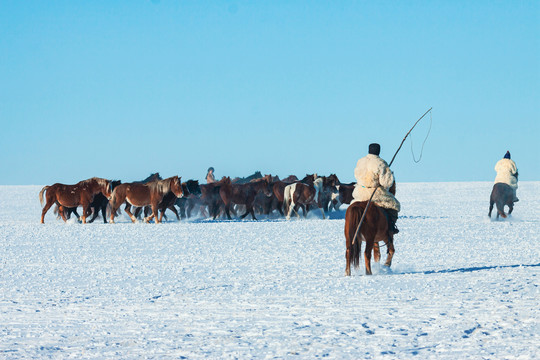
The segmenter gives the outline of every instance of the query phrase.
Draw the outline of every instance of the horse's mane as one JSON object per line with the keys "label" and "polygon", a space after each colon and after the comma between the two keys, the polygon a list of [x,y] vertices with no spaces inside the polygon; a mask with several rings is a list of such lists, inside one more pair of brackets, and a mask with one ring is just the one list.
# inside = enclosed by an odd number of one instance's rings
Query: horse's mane
{"label": "horse's mane", "polygon": [[146,185],[153,191],[157,191],[161,193],[166,193],[170,191],[172,182],[175,177],[174,176],[166,179],[162,179],[149,182]]}
{"label": "horse's mane", "polygon": [[85,180],[79,182],[80,185],[90,184],[90,183],[94,182],[98,184],[100,186],[106,186],[109,184],[109,180],[103,178],[93,177],[92,178]]}
{"label": "horse's mane", "polygon": [[218,185],[224,185],[231,184],[231,180],[230,177],[223,176],[221,180],[216,183]]}

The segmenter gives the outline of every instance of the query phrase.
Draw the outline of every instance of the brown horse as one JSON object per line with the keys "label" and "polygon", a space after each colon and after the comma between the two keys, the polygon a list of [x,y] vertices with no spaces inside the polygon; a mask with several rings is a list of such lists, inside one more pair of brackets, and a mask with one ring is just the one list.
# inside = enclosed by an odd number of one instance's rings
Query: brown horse
{"label": "brown horse", "polygon": [[380,259],[379,241],[384,241],[387,247],[387,258],[384,266],[390,267],[393,255],[395,251],[393,243],[393,236],[388,230],[388,221],[383,209],[373,203],[370,204],[363,222],[355,240],[353,241],[359,223],[368,201],[363,202],[355,202],[347,208],[345,219],[346,257],[346,276],[351,276],[351,263],[355,268],[359,268],[359,260],[362,241],[366,241],[366,247],[364,253],[366,275],[372,275],[371,264],[371,251],[374,250],[374,258],[377,263]]}
{"label": "brown horse", "polygon": [[87,216],[90,212],[90,207],[95,195],[101,193],[107,198],[111,198],[111,185],[109,180],[94,177],[90,179],[81,181],[74,185],[68,185],[57,183],[50,186],[43,187],[39,194],[40,203],[43,205],[43,195],[46,191],[45,197],[46,203],[42,210],[41,223],[44,223],[44,216],[53,204],[57,204],[61,215],[64,221],[67,221],[64,210],[64,208],[71,208],[81,206],[83,207],[82,223],[86,223]]}
{"label": "brown horse", "polygon": [[503,218],[508,218],[504,211],[504,207],[508,206],[509,210],[508,214],[510,215],[513,211],[514,197],[514,193],[512,188],[508,184],[502,183],[494,183],[490,197],[490,203],[488,216],[491,218],[491,214],[495,203],[497,210],[497,220],[500,216]]}
{"label": "brown horse", "polygon": [[254,180],[248,183],[240,184],[229,184],[222,186],[219,192],[225,206],[225,212],[229,220],[231,219],[230,212],[232,203],[239,205],[246,205],[246,212],[239,218],[244,219],[249,214],[251,214],[253,219],[256,220],[253,207],[255,199],[258,193],[262,193],[268,197],[272,196],[272,191],[269,180],[271,176],[266,176],[266,177]]}
{"label": "brown horse", "polygon": [[208,209],[208,215],[214,219],[216,219],[219,215],[222,208],[224,208],[224,205],[220,195],[220,190],[222,186],[231,186],[231,181],[230,177],[223,177],[217,182],[207,184],[203,184],[199,185],[201,194],[199,198],[190,199],[191,205],[188,205],[188,215],[191,209],[196,205],[200,205],[201,212],[202,216],[207,216],[204,212],[205,207],[209,208]]}
{"label": "brown horse", "polygon": [[160,223],[163,217],[163,213],[158,218],[158,206],[164,197],[168,192],[172,192],[176,197],[182,197],[183,193],[181,178],[177,176],[174,176],[166,179],[153,181],[145,184],[139,183],[128,183],[117,186],[113,192],[111,200],[111,215],[110,222],[114,224],[114,217],[117,209],[125,202],[125,211],[130,217],[133,222],[137,221],[136,217],[131,213],[130,209],[132,205],[136,207],[143,207],[150,204],[152,208],[152,215],[144,219],[147,222],[154,218],[156,223]]}
{"label": "brown horse", "polygon": [[[355,239],[354,238],[359,224],[368,202],[353,202],[346,211],[345,222],[346,254],[346,276],[350,276],[351,272],[350,267],[352,263],[355,268],[359,268],[359,259],[362,241],[366,241],[366,248],[364,252],[366,274],[371,276],[371,251],[374,250],[374,260],[379,263],[380,257],[380,252],[379,241],[384,241],[387,247],[387,258],[384,266],[390,267],[395,249],[393,243],[393,233],[389,231],[389,224],[387,215],[384,209],[371,202],[361,227]],[[396,183],[394,183],[388,191],[395,195],[396,191]]]}
{"label": "brown horse", "polygon": [[[92,218],[87,223],[92,223],[99,215],[99,211],[101,210],[104,222],[107,223],[107,218],[106,213],[109,201],[102,193],[97,193],[94,197],[93,201],[91,202],[87,216],[88,218],[93,212]],[[70,219],[72,213],[76,215],[78,221],[80,221],[80,217],[77,211],[77,207],[70,208],[64,207],[64,214],[67,219]],[[121,184],[121,180],[110,180],[111,188],[111,192],[117,186]],[[56,206],[54,212],[58,215],[57,218],[61,217],[58,206]]]}
{"label": "brown horse", "polygon": [[[164,213],[168,209],[174,213],[179,222],[181,218],[175,206],[175,204],[179,206],[181,212],[182,218],[186,218],[185,204],[190,197],[200,195],[200,188],[197,180],[189,180],[182,183],[183,195],[181,198],[176,197],[176,195],[171,191],[165,194],[161,202],[159,203],[158,208],[161,214],[161,218],[167,218]],[[144,215],[149,216],[151,212],[151,206],[144,206]],[[134,213],[135,217],[139,218],[139,215],[143,208],[137,208]]]}

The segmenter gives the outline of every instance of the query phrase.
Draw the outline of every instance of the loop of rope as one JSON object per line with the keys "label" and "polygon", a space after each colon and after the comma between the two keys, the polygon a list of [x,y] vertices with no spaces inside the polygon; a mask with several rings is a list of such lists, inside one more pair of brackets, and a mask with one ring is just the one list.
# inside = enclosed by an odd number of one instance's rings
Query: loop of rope
{"label": "loop of rope", "polygon": [[415,163],[419,163],[421,161],[423,154],[424,146],[430,134],[431,129],[432,125],[432,113],[430,110],[430,125],[428,131],[424,140],[422,144],[420,156],[419,155],[418,161],[416,158],[413,149],[413,144],[412,133],[410,137],[411,141],[410,140],[411,146],[411,152],[413,159],[413,160]]}

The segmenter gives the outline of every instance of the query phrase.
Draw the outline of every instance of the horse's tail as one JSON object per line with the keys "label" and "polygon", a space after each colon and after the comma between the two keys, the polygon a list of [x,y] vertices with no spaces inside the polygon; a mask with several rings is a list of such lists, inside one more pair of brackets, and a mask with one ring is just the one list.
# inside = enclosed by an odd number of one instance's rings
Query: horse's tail
{"label": "horse's tail", "polygon": [[290,210],[290,206],[293,206],[292,201],[292,196],[294,185],[295,184],[290,184],[285,187],[284,192],[284,197],[283,204],[284,212],[285,216],[290,217],[289,210]]}
{"label": "horse's tail", "polygon": [[365,210],[361,203],[357,202],[350,205],[346,212],[345,225],[345,231],[347,254],[346,252],[347,261],[351,263],[355,268],[359,267],[362,240],[361,236],[361,232],[359,231],[355,239],[356,232],[361,219],[362,215]]}
{"label": "horse's tail", "polygon": [[50,186],[47,186],[43,187],[39,194],[39,198],[41,206],[43,207],[43,202],[44,200],[43,195],[46,190],[50,188]]}

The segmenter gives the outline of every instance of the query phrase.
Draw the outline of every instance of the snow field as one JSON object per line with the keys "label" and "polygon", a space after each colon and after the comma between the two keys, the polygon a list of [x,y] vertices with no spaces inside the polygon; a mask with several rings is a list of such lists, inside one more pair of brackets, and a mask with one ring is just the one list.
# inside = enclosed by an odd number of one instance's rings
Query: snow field
{"label": "snow field", "polygon": [[65,224],[49,211],[42,226],[39,222],[41,211],[37,195],[42,186],[0,186],[0,239],[0,358],[264,358],[407,359],[412,358],[459,359],[539,358],[539,256],[540,182],[521,182],[513,218],[501,222],[487,219],[491,183],[458,183],[398,184],[397,195],[402,204],[392,270],[373,264],[374,276],[365,276],[363,266],[350,277],[344,277],[344,210],[323,221],[315,213],[309,220],[217,221],[199,220],[158,224],[131,224],[125,216],[116,224]]}

